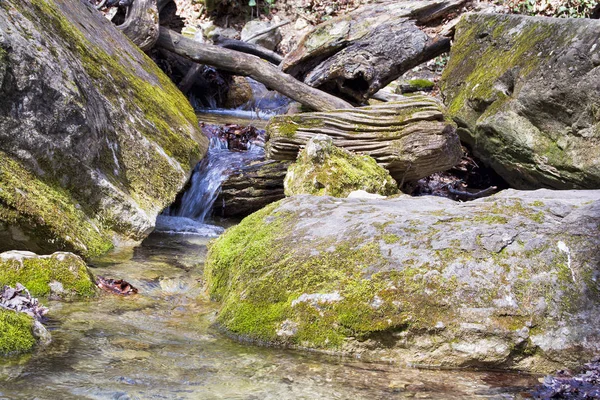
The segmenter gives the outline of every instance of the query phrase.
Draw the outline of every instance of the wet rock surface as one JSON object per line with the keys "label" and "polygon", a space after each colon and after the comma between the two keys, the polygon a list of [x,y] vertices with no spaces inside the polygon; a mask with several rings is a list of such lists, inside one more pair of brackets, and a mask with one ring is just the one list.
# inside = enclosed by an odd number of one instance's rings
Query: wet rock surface
{"label": "wet rock surface", "polygon": [[462,204],[434,196],[412,198],[405,196],[383,200],[350,199],[310,196],[293,196],[253,214],[221,236],[210,249],[204,273],[213,299],[223,302],[217,321],[231,332],[260,342],[357,354],[366,359],[390,360],[420,366],[505,368],[546,372],[587,362],[600,348],[600,333],[595,322],[600,316],[599,251],[600,191],[525,191],[507,190],[490,197]]}
{"label": "wet rock surface", "polygon": [[449,61],[442,78],[441,87],[450,116],[459,124],[458,134],[472,149],[475,156],[491,167],[513,187],[520,189],[550,188],[561,189],[600,189],[600,115],[598,107],[600,103],[600,21],[588,19],[541,18],[510,15],[488,14],[471,14],[464,16],[458,26]]}

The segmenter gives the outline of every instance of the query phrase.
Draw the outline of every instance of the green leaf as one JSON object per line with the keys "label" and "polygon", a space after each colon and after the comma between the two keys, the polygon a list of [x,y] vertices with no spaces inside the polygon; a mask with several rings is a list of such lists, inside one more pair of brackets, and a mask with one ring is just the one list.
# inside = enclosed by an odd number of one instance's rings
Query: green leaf
{"label": "green leaf", "polygon": [[249,0],[249,3],[248,3],[250,7],[256,6],[256,0]]}

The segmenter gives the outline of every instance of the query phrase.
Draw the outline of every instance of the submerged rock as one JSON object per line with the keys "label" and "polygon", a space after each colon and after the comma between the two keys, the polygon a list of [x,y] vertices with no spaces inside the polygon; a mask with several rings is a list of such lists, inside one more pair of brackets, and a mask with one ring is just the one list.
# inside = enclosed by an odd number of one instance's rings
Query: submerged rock
{"label": "submerged rock", "polygon": [[596,322],[600,316],[600,191],[548,191],[522,192],[509,189],[491,197],[460,204],[440,197],[398,197],[384,200],[348,199],[299,195],[277,202],[250,216],[221,236],[210,249],[204,273],[213,299],[223,302],[217,322],[233,333],[261,342],[337,351],[371,358],[423,366],[509,368],[543,372],[587,362],[600,348],[600,330]]}
{"label": "submerged rock", "polygon": [[470,14],[464,17],[458,26],[449,61],[442,78],[441,86],[450,115],[459,125],[458,134],[472,149],[474,154],[493,169],[515,188],[532,189],[543,187],[561,189],[600,189],[600,21],[588,19],[539,18],[511,15]]}
{"label": "submerged rock", "polygon": [[153,62],[86,1],[40,0],[27,1],[7,0],[0,5],[0,251],[17,248],[40,252],[67,250],[86,256],[93,256],[108,250],[116,240],[142,240],[152,230],[156,215],[171,202],[186,181],[192,168],[206,150],[207,140],[200,134],[194,112],[185,98]]}
{"label": "submerged rock", "polygon": [[289,167],[284,183],[286,197],[301,194],[326,195],[337,197],[346,197],[353,191],[362,190],[375,194],[386,196],[399,192],[396,183],[387,170],[382,167],[370,156],[354,154],[344,149],[334,146],[331,138],[327,135],[317,134],[308,141],[304,150],[301,151],[296,162]]}
{"label": "submerged rock", "polygon": [[0,282],[6,285],[16,286],[18,282],[26,287],[32,296],[52,296],[65,299],[76,297],[87,297],[96,294],[95,284],[85,263],[79,256],[71,253],[59,252],[49,255],[39,255],[26,251],[8,251],[0,254]]}

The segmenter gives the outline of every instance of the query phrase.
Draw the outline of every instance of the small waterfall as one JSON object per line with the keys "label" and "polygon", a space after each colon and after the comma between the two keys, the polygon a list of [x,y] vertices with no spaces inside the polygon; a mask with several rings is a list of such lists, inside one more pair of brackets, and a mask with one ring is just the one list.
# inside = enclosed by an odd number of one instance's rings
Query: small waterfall
{"label": "small waterfall", "polygon": [[213,205],[219,194],[221,185],[234,170],[240,168],[251,161],[264,157],[264,148],[259,144],[251,142],[247,151],[232,151],[228,149],[227,142],[217,137],[211,137],[209,149],[205,158],[197,164],[190,179],[190,184],[178,203],[170,206],[157,218],[156,231],[166,233],[193,234],[204,236],[216,236],[223,232],[222,228],[204,223],[211,215]]}

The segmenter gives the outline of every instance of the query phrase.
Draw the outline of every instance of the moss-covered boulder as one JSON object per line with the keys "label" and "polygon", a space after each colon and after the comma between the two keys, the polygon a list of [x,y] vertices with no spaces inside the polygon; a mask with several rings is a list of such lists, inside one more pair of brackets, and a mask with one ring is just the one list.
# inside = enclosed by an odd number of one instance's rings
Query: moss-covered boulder
{"label": "moss-covered boulder", "polygon": [[0,356],[12,355],[16,354],[25,353],[31,351],[37,342],[36,338],[33,333],[34,326],[35,322],[33,318],[26,314],[0,308]]}
{"label": "moss-covered boulder", "polygon": [[273,204],[247,218],[220,237],[210,248],[204,273],[213,299],[223,302],[217,321],[232,333],[261,342],[358,354],[364,357],[419,365],[453,367],[497,367],[541,371],[578,364],[600,353],[600,234],[600,191],[528,192],[509,190],[488,198],[460,204],[440,197],[399,197],[382,200],[340,199],[323,196],[295,196]]}
{"label": "moss-covered boulder", "polygon": [[72,251],[85,256],[94,256],[107,250],[118,240],[141,240],[152,229],[156,215],[169,203],[184,184],[192,168],[205,152],[208,141],[200,134],[194,112],[186,99],[153,62],[86,1],[53,0],[7,1],[0,2],[0,251],[18,248],[44,253],[60,250]]}
{"label": "moss-covered boulder", "polygon": [[0,286],[8,285],[13,286],[20,283],[28,289],[33,297],[46,296],[51,294],[62,298],[89,297],[96,294],[96,286],[85,262],[77,255],[65,252],[59,252],[49,255],[39,255],[26,251],[9,251],[0,253]]}
{"label": "moss-covered boulder", "polygon": [[562,189],[575,188],[600,189],[600,21],[588,19],[562,19],[486,14],[470,14],[463,17],[457,28],[449,62],[443,74],[441,86],[449,112],[459,126],[458,133],[462,140],[472,147],[474,154],[494,169],[515,188],[529,189],[542,187]]}
{"label": "moss-covered boulder", "polygon": [[328,195],[336,197],[347,197],[352,191],[361,190],[371,193],[387,196],[397,193],[398,189],[396,183],[387,170],[377,164],[373,158],[367,155],[354,154],[344,149],[334,146],[332,139],[328,136],[319,134],[310,139],[305,147],[299,154],[297,161],[289,167],[284,181],[285,195],[290,196],[299,194]]}

